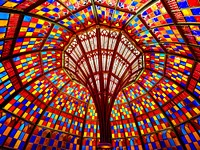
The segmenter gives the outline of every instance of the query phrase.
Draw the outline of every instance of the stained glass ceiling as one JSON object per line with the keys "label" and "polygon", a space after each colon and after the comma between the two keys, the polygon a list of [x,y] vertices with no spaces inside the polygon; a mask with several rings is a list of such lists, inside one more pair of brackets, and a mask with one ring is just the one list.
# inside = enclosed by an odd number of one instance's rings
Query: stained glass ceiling
{"label": "stained glass ceiling", "polygon": [[[65,59],[64,66],[66,70],[71,77],[87,87],[91,85],[93,90],[95,89],[94,85],[92,81],[94,76],[98,92],[104,92],[100,88],[101,84],[105,90],[107,87],[107,82],[114,84],[108,89],[108,94],[113,94],[117,85],[120,81],[122,85],[126,85],[136,80],[143,68],[143,62],[142,53],[131,43],[127,37],[118,31],[106,29],[105,27],[98,27],[83,33],[79,34],[71,39],[71,41],[64,50]],[[104,77],[103,78],[102,83],[100,83],[100,76]],[[107,78],[112,78],[112,81],[107,81]],[[89,66],[87,63],[88,60]]]}
{"label": "stained glass ceiling", "polygon": [[200,108],[200,0],[96,0],[78,0],[0,0],[0,102],[1,106],[0,125],[0,148],[5,149],[95,149],[99,143],[107,142],[112,144],[113,149],[200,149],[200,123],[199,118]]}

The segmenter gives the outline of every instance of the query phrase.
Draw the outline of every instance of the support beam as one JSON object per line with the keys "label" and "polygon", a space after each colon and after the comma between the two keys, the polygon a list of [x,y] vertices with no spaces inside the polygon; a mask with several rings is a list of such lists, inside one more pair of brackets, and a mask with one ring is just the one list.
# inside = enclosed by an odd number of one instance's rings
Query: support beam
{"label": "support beam", "polygon": [[21,26],[23,22],[24,16],[23,14],[20,14],[18,21],[17,26],[15,30],[15,33],[13,39],[12,44],[10,48],[10,51],[8,56],[12,56],[12,55],[14,51],[15,46],[18,36],[19,35]]}
{"label": "support beam", "polygon": [[[128,71],[131,70],[132,65],[136,62],[135,61],[139,59],[140,56],[141,58],[142,54],[141,52],[137,57],[136,55],[136,57],[131,63],[131,65],[130,63],[126,70]],[[120,89],[123,85],[123,84],[127,84],[126,83],[125,79],[124,81],[125,77],[125,76],[127,72],[125,71],[121,78],[120,83],[119,81],[119,85]],[[135,74],[135,72],[139,71],[140,70],[144,68],[137,68],[139,69],[129,75],[129,77],[130,77]]]}
{"label": "support beam", "polygon": [[[104,98],[104,92],[103,94],[104,88],[103,76],[102,63],[102,59],[101,44],[101,39],[100,41],[101,37],[100,28],[98,28],[96,29],[97,47],[98,53],[99,67],[99,75],[100,81],[99,79],[100,83],[100,87],[101,95],[100,93],[101,99]],[[100,105],[100,106],[104,106],[103,100],[101,100]]]}
{"label": "support beam", "polygon": [[99,23],[97,11],[96,6],[94,0],[91,0],[93,10],[95,18],[95,21],[98,26],[99,24]]}
{"label": "support beam", "polygon": [[[108,83],[110,83],[111,75],[114,63],[117,53],[117,51],[122,35],[122,33],[120,32],[117,38],[116,44],[114,48],[112,57],[109,69],[109,73],[111,74],[108,74],[107,84],[108,82],[107,87],[106,91],[109,91],[110,84]],[[108,95],[107,94],[106,99],[108,99]],[[114,96],[113,99],[115,99]]]}
{"label": "support beam", "polygon": [[[92,75],[93,77],[92,78],[94,85],[95,89],[97,89],[96,83],[94,77],[94,75],[92,70],[87,56],[83,46],[80,39],[79,39],[78,35],[76,35],[76,39],[78,44],[80,47],[82,53],[84,57],[87,64],[88,70],[89,68],[90,75]],[[96,91],[95,91],[96,93],[98,92]],[[76,65],[78,65],[77,63]]]}
{"label": "support beam", "polygon": [[117,6],[119,2],[119,0],[116,0],[116,6],[115,4],[113,11],[114,9],[114,13],[110,14],[112,15],[111,18],[110,25],[109,26],[111,27],[114,20],[114,17],[113,16],[115,15]]}
{"label": "support beam", "polygon": [[11,63],[12,67],[13,70],[18,81],[20,85],[20,87],[23,87],[22,79],[20,77],[17,69],[13,60],[11,59],[13,58],[11,58],[7,60]]}
{"label": "support beam", "polygon": [[[103,110],[101,109],[103,109],[99,103],[101,100],[100,101],[98,94],[97,96],[98,90],[97,92],[97,87],[93,72],[92,73],[92,69],[91,67],[87,56],[83,46],[81,42],[81,41],[77,35],[76,34],[76,39],[78,44],[79,44],[81,51],[84,57],[88,68],[90,73],[91,76],[92,74],[92,78],[91,78],[94,85],[94,88],[90,87],[92,88],[90,89],[92,93],[91,92],[93,99],[93,100],[95,104],[98,114],[99,118],[103,118],[101,117],[101,113]],[[91,86],[90,83],[89,86]]]}
{"label": "support beam", "polygon": [[[86,75],[82,69],[79,65],[76,65],[76,66],[82,73],[85,79],[87,79],[87,76]],[[65,51],[64,55],[65,54],[69,57],[71,57],[69,58],[73,60],[72,61],[76,64],[77,63],[71,55],[66,53]],[[88,83],[88,80],[86,80],[86,82],[82,80],[78,74],[75,75],[79,78],[80,78],[81,82],[82,81],[85,85],[87,81]],[[67,71],[69,69],[64,66],[64,67]]]}
{"label": "support beam", "polygon": [[[143,68],[142,68],[138,70],[137,69],[134,73],[133,71],[133,74],[131,74],[127,77],[126,78],[124,82],[120,84],[122,85],[119,86],[124,87],[125,86],[127,82],[130,84],[130,82],[127,81],[132,77],[132,75],[137,73],[138,72],[142,72],[143,70]],[[133,82],[135,81],[130,81]]]}
{"label": "support beam", "polygon": [[[188,82],[186,86],[186,89],[188,87],[192,78],[197,65],[197,62],[195,61],[192,66],[190,74],[190,76],[188,76]],[[198,62],[199,63],[200,65],[200,62]]]}
{"label": "support beam", "polygon": [[[128,67],[122,76],[118,83],[116,87],[117,87],[117,88],[114,93],[113,96],[113,97],[117,97],[118,94],[123,87],[128,83],[128,79],[138,72],[140,72],[144,69],[142,68],[137,70],[131,74],[127,75],[129,76],[125,78],[125,76],[132,66],[132,65],[135,61],[136,60],[142,55],[140,52],[140,56],[139,54]],[[111,100],[111,107],[114,103],[114,100]],[[111,109],[109,109],[110,112],[108,113],[111,113]]]}
{"label": "support beam", "polygon": [[[177,29],[182,37],[186,44],[189,44],[190,43],[187,37],[185,36],[184,31],[180,26],[177,26],[178,24],[177,20],[173,14],[172,15],[172,11],[169,6],[166,0],[161,0],[161,1],[167,12],[173,21],[175,26],[176,24],[177,28]],[[191,53],[192,53],[195,60],[197,59],[193,49],[192,49]]]}
{"label": "support beam", "polygon": [[72,14],[74,18],[75,18],[83,25],[84,29],[86,28],[84,24],[75,14],[82,11],[83,10],[92,5],[90,4],[92,3],[90,3],[83,7],[77,10],[73,11],[67,7],[64,3],[60,1],[61,5],[63,5],[63,7],[67,9],[70,13],[67,15],[62,17],[55,21],[57,22],[57,23],[62,20],[71,16]]}
{"label": "support beam", "polygon": [[40,62],[41,66],[42,74],[44,73],[43,67],[42,56],[42,49],[44,45],[48,38],[48,36],[49,36],[54,26],[52,23],[51,27],[50,27],[48,32],[46,36],[47,38],[45,39],[43,39],[43,41],[40,46],[39,50],[40,50],[39,56],[40,58]]}
{"label": "support beam", "polygon": [[142,13],[142,12],[153,4],[157,2],[159,0],[150,0],[149,2],[138,10],[137,13],[134,14],[125,24],[122,28],[123,31],[127,25],[136,17]]}
{"label": "support beam", "polygon": [[164,24],[156,26],[151,27],[148,29],[147,30],[143,30],[137,33],[141,33],[147,31],[152,30],[156,28],[159,28],[169,26],[174,26],[179,27],[188,25],[192,25],[196,26],[200,25],[200,23],[199,22],[195,23],[189,22],[185,22],[187,23],[181,23],[173,24],[175,23]]}

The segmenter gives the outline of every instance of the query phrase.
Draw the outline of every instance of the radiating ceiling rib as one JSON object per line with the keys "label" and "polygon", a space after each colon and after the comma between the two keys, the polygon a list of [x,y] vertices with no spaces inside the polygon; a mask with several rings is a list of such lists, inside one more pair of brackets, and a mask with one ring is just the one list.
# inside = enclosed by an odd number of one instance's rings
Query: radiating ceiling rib
{"label": "radiating ceiling rib", "polygon": [[[186,45],[190,47],[195,47],[200,48],[200,45],[196,45],[188,43],[188,44],[183,43]],[[171,43],[179,44],[181,43],[173,42],[168,42]],[[163,43],[165,42],[160,42]]]}
{"label": "radiating ceiling rib", "polygon": [[[188,44],[176,42],[167,42],[159,41],[161,42],[157,42],[161,44],[167,43],[174,44],[182,44],[186,45],[190,47],[200,47],[200,45],[197,45],[189,43]],[[147,44],[156,44],[151,42],[149,43]]]}
{"label": "radiating ceiling rib", "polygon": [[164,65],[163,75],[165,76],[166,73],[167,63],[168,54],[165,53],[164,63],[163,67]]}
{"label": "radiating ceiling rib", "polygon": [[[162,0],[160,1],[164,4],[163,5],[165,8],[167,12],[173,21],[176,26],[178,24],[177,21],[177,20],[172,13],[169,6],[168,5],[166,1],[167,0]],[[177,30],[178,30],[185,43],[188,44],[190,43],[186,36],[185,37],[184,32],[182,28],[179,27],[181,26],[177,26]],[[195,60],[197,60],[196,56],[192,47],[190,48],[192,49],[191,52],[192,53]]]}
{"label": "radiating ceiling rib", "polygon": [[91,6],[91,4],[88,4],[84,7],[80,9],[76,10],[76,11],[75,13],[75,11],[72,12],[66,5],[65,7],[65,3],[64,5],[60,0],[59,2],[71,13],[67,15],[60,18],[61,19],[56,20],[56,22],[58,22],[66,18],[67,18],[72,15],[78,20],[80,21],[78,22],[82,22],[81,23],[84,27],[85,29],[85,25],[82,23],[83,22],[78,19],[80,18],[77,18],[76,14],[75,16],[76,12],[80,12],[81,11],[88,7],[89,6]]}
{"label": "radiating ceiling rib", "polygon": [[42,60],[42,52],[41,54],[42,50],[42,49],[50,34],[54,26],[54,24],[52,24],[50,28],[49,29],[49,30],[46,35],[46,39],[44,39],[39,49],[40,51],[39,55],[40,59],[41,68],[42,70],[42,74],[44,74],[44,72]]}
{"label": "radiating ceiling rib", "polygon": [[[98,55],[99,59],[98,57],[99,61],[99,70],[100,74],[99,72],[100,80],[100,91],[103,91],[104,90],[103,75],[102,66],[102,62],[101,47],[101,42],[100,38],[101,40],[100,35],[101,37],[100,32],[100,28],[98,28],[96,29],[97,39],[97,45]],[[102,99],[104,97],[104,93],[102,92],[100,94]],[[99,104],[103,106],[103,101],[99,102],[102,104]],[[96,12],[96,7],[94,8],[95,10]]]}
{"label": "radiating ceiling rib", "polygon": [[[97,107],[96,107],[98,114],[99,117],[102,118],[103,118],[102,113],[100,113],[104,111],[100,109],[102,109],[101,105],[102,107],[104,104],[103,100],[102,99],[103,97],[100,98],[99,95],[103,96],[103,93],[98,93],[98,91],[96,91],[97,87],[94,77],[94,72],[91,71],[90,74],[91,79],[92,78],[94,86],[95,86],[95,89],[91,87],[89,88],[92,90],[96,90],[91,92],[94,92],[94,96],[93,97],[97,99],[95,100],[94,101],[94,102]],[[97,45],[97,49],[99,55],[101,50],[101,49],[100,45],[101,47],[100,34],[100,28],[98,28],[96,29]],[[97,56],[99,57],[99,60],[98,58],[100,67],[99,70],[100,68],[99,72],[102,69],[101,64],[101,55]],[[84,51],[84,56],[87,57],[84,49],[83,48],[82,44],[81,46],[83,53]],[[102,75],[101,77],[102,72],[99,74],[101,79],[102,78],[104,77]],[[89,40],[90,49],[93,51],[91,47],[91,44]],[[102,90],[102,83],[100,83],[100,87]],[[103,123],[104,125],[102,126],[105,126],[105,124],[104,122],[100,122],[100,124]],[[91,67],[89,63],[88,64],[89,66],[87,67]],[[88,32],[87,35],[88,37]],[[91,68],[89,69],[91,70]],[[78,36],[77,37],[78,39]],[[81,42],[80,43],[81,45]]]}
{"label": "radiating ceiling rib", "polygon": [[[162,77],[158,80],[156,84],[154,84],[151,88],[150,87],[148,91],[145,92],[149,93],[149,91],[151,91],[155,86],[156,88],[157,83],[158,83],[164,78],[163,74]],[[153,70],[148,70],[155,73],[158,73]],[[137,80],[136,83],[139,83]],[[141,85],[141,84],[140,83],[140,85]],[[145,88],[144,87],[144,89],[145,89]]]}
{"label": "radiating ceiling rib", "polygon": [[18,81],[19,81],[20,86],[22,87],[23,85],[17,70],[13,61],[12,58],[9,58],[9,60],[12,66]]}
{"label": "radiating ceiling rib", "polygon": [[[125,76],[127,72],[124,72],[118,84],[119,84],[119,87],[124,87],[124,84],[127,82],[125,81],[124,80]],[[130,63],[126,70],[129,70],[135,62],[135,61],[139,59],[140,56],[141,58],[142,54],[141,52],[140,54],[136,56],[136,58],[132,61],[131,65]],[[130,77],[134,74],[136,73],[130,73],[128,77],[126,78],[129,79],[129,77]],[[138,70],[135,71],[137,72],[142,69],[142,68]],[[121,82],[122,82],[122,83],[121,84]]]}
{"label": "radiating ceiling rib", "polygon": [[[92,84],[87,84],[89,85],[85,84],[86,85],[89,86],[88,89],[90,92],[92,96],[93,97],[97,96],[92,93],[95,92],[90,90],[93,89],[91,85]],[[83,70],[82,69],[79,65],[76,65],[81,71],[84,75],[87,80],[87,82],[89,82],[89,78],[88,80],[87,77]],[[77,63],[71,55],[69,55],[65,52],[68,56],[69,57],[77,64]],[[100,104],[94,101],[95,105],[97,106]],[[83,47],[80,47],[82,52],[83,51],[84,51]],[[78,37],[76,34],[75,38],[78,39]],[[78,78],[80,78],[82,82],[84,82],[80,77]],[[67,49],[69,45],[65,47],[67,48],[65,49]],[[83,57],[85,58],[85,54]],[[101,111],[99,110],[98,110],[99,112]],[[65,68],[68,70],[66,67]],[[81,44],[80,46],[82,46]]]}
{"label": "radiating ceiling rib", "polygon": [[111,27],[113,22],[114,17],[113,17],[115,14],[117,6],[119,2],[119,0],[116,0],[116,5],[115,5],[113,10],[114,10],[113,14],[112,14],[110,23],[109,27]]}
{"label": "radiating ceiling rib", "polygon": [[[81,65],[77,65],[77,66],[83,74],[85,78],[86,80],[87,78],[87,76],[86,75],[80,66]],[[70,60],[71,58],[73,62],[76,63],[76,62],[73,57],[65,52],[64,52],[69,58],[70,56]],[[85,81],[81,79],[81,77],[77,74],[75,75],[78,76],[78,79],[79,77],[81,81],[86,84]],[[67,71],[69,69],[64,66],[64,67]],[[70,69],[70,71],[71,71],[71,70]]]}
{"label": "radiating ceiling rib", "polygon": [[42,49],[46,41],[47,41],[50,34],[54,26],[54,24],[52,24],[49,29],[46,35],[46,40],[45,38],[40,46],[39,50],[42,51]]}
{"label": "radiating ceiling rib", "polygon": [[[197,61],[194,61],[194,63],[191,70],[191,74],[188,78],[188,82],[187,82],[186,86],[187,87],[188,87],[192,78],[192,74],[194,73],[197,63]],[[184,88],[186,89],[188,88],[186,88]],[[200,101],[199,100],[199,102],[200,102]]]}
{"label": "radiating ceiling rib", "polygon": [[15,34],[14,35],[14,39],[11,46],[9,55],[10,57],[13,53],[16,41],[18,37],[19,32],[20,34],[20,30],[23,20],[24,16],[22,13],[19,17],[17,25]]}
{"label": "radiating ceiling rib", "polygon": [[[101,52],[101,47],[100,32],[100,28],[97,28],[96,30],[97,44],[97,48],[99,56],[98,55],[99,63],[99,68],[100,74],[99,72],[100,80],[100,88],[103,92],[103,82],[102,84],[101,79],[103,79],[102,67],[102,63],[101,59],[102,61]],[[97,102],[98,103],[100,104],[98,104],[101,109],[102,104],[103,105],[104,105],[102,100]],[[101,98],[103,98],[103,93],[100,93]],[[102,114],[97,114],[101,117],[102,117]],[[97,94],[96,97],[99,97],[99,94]],[[99,110],[97,111],[101,111],[103,110]]]}
{"label": "radiating ceiling rib", "polygon": [[136,46],[140,48],[138,50],[142,52],[143,53],[146,51],[141,47],[141,43],[140,45],[134,38],[131,38],[129,34],[125,31],[123,31],[123,33],[131,42],[132,40],[133,45],[138,45]]}
{"label": "radiating ceiling rib", "polygon": [[[127,79],[122,82],[124,83],[119,83],[120,88],[121,87],[123,87],[127,84],[125,83],[129,81],[126,80],[129,80],[132,75],[137,73],[138,72],[142,71],[144,69],[142,68],[141,68],[137,70],[131,74],[127,77],[125,78]],[[132,83],[136,81],[131,81]],[[124,75],[123,78],[121,79],[124,79]],[[138,77],[139,77],[139,76],[138,75]]]}
{"label": "radiating ceiling rib", "polygon": [[[77,42],[79,45],[84,57],[86,60],[87,65],[90,73],[90,75],[93,75],[91,76],[94,86],[94,90],[93,88],[91,89],[95,91],[91,91],[92,93],[91,92],[92,96],[93,96],[97,98],[98,98],[98,95],[95,95],[99,92],[95,90],[97,89],[97,87],[94,77],[94,75],[92,71],[91,67],[89,63],[89,61],[85,52],[82,44],[78,36],[76,34],[76,38]],[[95,103],[97,107],[96,108],[98,112],[102,112],[98,109],[102,108],[99,106],[99,102],[98,104],[95,100],[94,103]],[[91,86],[90,83],[89,86]],[[76,65],[78,65],[77,63]],[[99,115],[101,115],[100,113]]]}
{"label": "radiating ceiling rib", "polygon": [[137,11],[137,13],[135,13],[132,17],[131,16],[122,28],[122,30],[136,17],[142,13],[142,12],[153,4],[157,2],[159,0],[150,0],[149,2]]}
{"label": "radiating ceiling rib", "polygon": [[93,10],[95,18],[96,24],[99,25],[99,22],[96,8],[94,1],[95,0],[91,0]]}
{"label": "radiating ceiling rib", "polygon": [[[114,50],[111,61],[110,65],[109,72],[112,72],[112,68],[114,63],[115,57],[117,53],[117,49],[121,39],[122,35],[121,31],[118,35],[116,42],[116,44],[114,48]],[[110,105],[111,107],[114,102],[114,98],[115,99],[117,95],[113,95],[111,99]],[[111,109],[113,108],[108,107],[110,108],[104,108],[108,110],[107,113],[107,115],[108,117],[111,112]],[[111,74],[108,75],[107,83],[110,83],[111,78]],[[110,84],[107,84],[107,88],[106,91],[109,91]],[[107,100],[109,96],[108,97],[108,92],[105,99]]]}
{"label": "radiating ceiling rib", "polygon": [[[89,62],[88,58],[85,52],[82,44],[78,36],[76,34],[76,39],[78,44],[79,44],[81,51],[86,61],[89,71],[93,81],[95,89],[96,89],[97,89],[97,86],[94,78],[94,74],[93,73],[90,65]],[[95,90],[96,94],[98,92]],[[78,65],[77,63],[76,65]]]}

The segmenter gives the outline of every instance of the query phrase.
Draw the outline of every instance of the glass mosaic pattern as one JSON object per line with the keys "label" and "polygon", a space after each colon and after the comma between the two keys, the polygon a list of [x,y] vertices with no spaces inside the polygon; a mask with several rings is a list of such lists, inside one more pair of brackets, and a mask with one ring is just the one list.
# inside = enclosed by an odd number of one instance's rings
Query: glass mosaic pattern
{"label": "glass mosaic pattern", "polygon": [[[159,149],[198,150],[200,146],[200,24],[200,0],[156,0],[77,0],[0,0],[0,135],[0,149],[7,149],[66,150],[95,150],[101,139],[100,117],[99,113],[104,106],[100,101],[96,101],[95,96],[104,95],[106,90],[110,90],[109,97],[109,104],[107,108],[107,118],[110,124],[110,137],[107,135],[114,150],[146,150]],[[143,69],[138,77],[129,75],[143,66]],[[87,87],[97,88],[96,95]],[[122,88],[116,91],[112,90],[119,84]],[[123,85],[125,81],[129,81],[129,85]],[[139,57],[141,62],[134,63]],[[122,65],[128,68],[126,72]],[[114,55],[115,61],[111,59]]]}

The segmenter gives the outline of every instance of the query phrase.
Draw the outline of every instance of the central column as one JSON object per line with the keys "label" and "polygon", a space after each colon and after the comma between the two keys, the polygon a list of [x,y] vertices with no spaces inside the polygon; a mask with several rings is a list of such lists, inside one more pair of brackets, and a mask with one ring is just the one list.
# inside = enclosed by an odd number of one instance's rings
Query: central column
{"label": "central column", "polygon": [[65,56],[65,68],[71,78],[84,85],[89,91],[92,97],[95,104],[98,115],[99,120],[100,134],[100,143],[97,147],[100,149],[111,149],[111,145],[112,141],[111,132],[110,116],[115,99],[121,89],[127,85],[135,80],[142,70],[143,67],[142,54],[122,31],[116,29],[112,29],[104,27],[97,26],[74,36],[69,45],[66,46],[63,56]]}
{"label": "central column", "polygon": [[109,119],[108,118],[107,120],[106,111],[102,112],[99,113],[101,113],[101,117],[99,117],[100,132],[100,142],[103,143],[111,143],[111,131],[110,133],[111,128]]}
{"label": "central column", "polygon": [[112,139],[111,132],[110,118],[111,108],[110,99],[106,98],[106,96],[102,98],[105,98],[100,100],[101,96],[99,94],[98,98],[98,102],[102,101],[101,105],[102,103],[101,107],[97,106],[96,105],[99,120],[100,134],[100,142],[97,146],[97,149],[111,149],[112,147],[112,142],[111,137]]}

